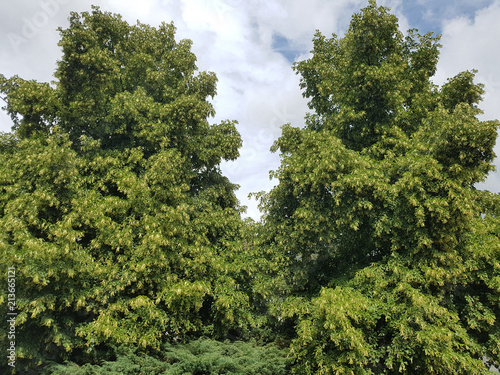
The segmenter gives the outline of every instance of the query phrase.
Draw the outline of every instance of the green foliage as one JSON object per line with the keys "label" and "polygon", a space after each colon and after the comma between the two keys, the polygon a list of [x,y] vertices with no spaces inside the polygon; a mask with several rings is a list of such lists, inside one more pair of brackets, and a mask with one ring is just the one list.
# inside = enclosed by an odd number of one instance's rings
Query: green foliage
{"label": "green foliage", "polygon": [[286,283],[284,302],[276,301],[272,310],[289,340],[295,373],[303,374],[359,374],[382,373],[434,374],[451,373],[477,374],[486,372],[484,358],[498,365],[500,361],[498,346],[500,310],[498,212],[498,196],[477,191],[474,184],[485,179],[492,169],[498,121],[478,121],[478,105],[483,87],[473,82],[474,72],[460,73],[439,89],[428,79],[434,74],[438,56],[438,39],[429,34],[422,36],[411,30],[406,38],[399,32],[396,17],[373,2],[353,17],[349,30],[342,39],[315,34],[312,58],[294,65],[302,77],[301,85],[314,113],[307,116],[305,129],[285,125],[272,150],[281,152],[282,164],[274,174],[280,183],[268,194],[261,197],[261,206],[265,213],[260,245],[282,262],[283,271],[275,274]]}
{"label": "green foliage", "polygon": [[430,103],[432,96],[429,79],[434,74],[438,56],[438,39],[430,34],[421,36],[411,29],[406,39],[399,30],[396,17],[388,13],[386,8],[378,8],[373,4],[354,16],[349,29],[344,38],[338,39],[335,34],[330,40],[317,31],[313,41],[313,58],[296,64],[295,69],[302,75],[301,86],[304,90],[304,95],[311,99],[309,105],[316,113],[307,117],[307,127],[316,130],[324,129],[332,131],[347,147],[358,150],[371,145],[378,141],[383,134],[389,132],[396,125],[403,131],[408,134],[415,130],[425,112],[419,107]]}
{"label": "green foliage", "polygon": [[[190,40],[176,42],[173,24],[130,26],[118,16],[98,10],[71,15],[69,29],[60,30],[62,55],[52,84],[0,76],[0,90],[14,124],[12,134],[0,134],[0,274],[16,267],[16,333],[17,369],[23,373],[86,374],[116,373],[187,374],[314,374],[484,374],[490,365],[500,366],[500,196],[473,187],[491,172],[498,121],[478,121],[483,86],[474,82],[474,71],[459,73],[440,88],[431,83],[439,55],[439,38],[411,30],[406,37],[399,31],[396,17],[373,2],[354,17],[344,38],[315,35],[312,58],[294,65],[311,108],[303,130],[286,125],[271,150],[281,152],[282,164],[273,174],[280,182],[269,194],[259,194],[265,219],[260,223],[240,220],[241,209],[233,191],[238,188],[220,173],[219,163],[237,158],[241,140],[233,120],[210,125],[214,110],[208,99],[216,94],[216,76],[210,72],[198,72]],[[288,370],[281,351],[274,346],[258,346],[254,343],[213,341],[214,339],[274,341],[289,348]],[[6,293],[0,295],[0,315],[7,313]],[[7,342],[6,332],[0,332],[1,344]]]}
{"label": "green foliage", "polygon": [[186,344],[178,344],[168,345],[154,357],[138,353],[123,347],[118,350],[115,361],[107,361],[100,365],[89,365],[79,366],[74,364],[49,366],[45,371],[46,374],[61,375],[137,374],[191,375],[204,374],[252,375],[276,375],[285,374],[285,358],[282,352],[274,346],[258,346],[253,343],[237,342],[232,343],[200,339]]}
{"label": "green foliage", "polygon": [[62,55],[53,85],[0,76],[0,90],[6,97],[7,109],[14,121],[14,133],[0,136],[0,237],[1,273],[6,276],[6,267],[16,267],[17,297],[17,351],[19,368],[37,368],[49,360],[93,361],[108,344],[136,346],[152,350],[169,340],[196,338],[203,334],[218,338],[243,336],[248,328],[259,324],[251,305],[253,266],[241,239],[245,228],[234,191],[237,187],[220,173],[219,162],[237,158],[241,140],[233,122],[210,125],[207,118],[215,113],[207,98],[215,94],[216,76],[212,73],[197,71],[190,41],[175,42],[173,25],[167,23],[155,28],[140,24],[130,26],[118,16],[93,8],[93,12],[71,15],[69,28],[61,31]]}

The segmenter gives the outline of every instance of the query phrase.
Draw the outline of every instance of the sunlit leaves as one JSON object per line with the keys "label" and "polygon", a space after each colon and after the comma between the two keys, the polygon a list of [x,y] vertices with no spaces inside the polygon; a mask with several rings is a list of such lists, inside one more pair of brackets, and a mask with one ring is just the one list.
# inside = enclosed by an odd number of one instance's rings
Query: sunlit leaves
{"label": "sunlit leaves", "polygon": [[[329,39],[316,32],[312,58],[294,65],[301,78],[301,86],[314,113],[307,115],[305,129],[286,126],[271,150],[281,152],[282,165],[272,174],[280,183],[261,199],[265,220],[261,241],[283,264],[284,271],[278,274],[286,281],[287,299],[275,307],[275,314],[282,319],[284,330],[295,323],[291,353],[298,373],[324,374],[407,373],[485,373],[484,359],[498,364],[498,303],[500,296],[495,284],[498,279],[499,237],[494,228],[498,215],[496,197],[476,191],[474,184],[485,179],[492,166],[498,121],[478,121],[482,85],[474,83],[474,72],[460,73],[439,89],[430,80],[436,69],[439,41],[429,33],[422,36],[412,29],[405,38],[399,30],[396,17],[371,1],[369,6],[354,15],[349,29],[341,39],[334,35]],[[292,307],[300,298],[300,308]]]}
{"label": "sunlit leaves", "polygon": [[208,99],[215,95],[217,78],[213,72],[197,72],[190,40],[175,42],[175,28],[171,23],[155,28],[141,24],[130,26],[119,17],[94,7],[91,12],[71,15],[69,28],[61,31],[62,57],[58,64],[53,85],[13,78],[0,77],[0,89],[14,122],[14,133],[2,135],[0,143],[0,248],[4,265],[15,266],[18,274],[18,310],[23,319],[18,321],[19,351],[26,359],[86,361],[107,344],[126,344],[152,349],[166,342],[204,334],[223,339],[230,330],[235,336],[256,324],[250,301],[252,264],[241,242],[243,227],[234,185],[220,173],[221,160],[235,160],[242,141],[233,120],[214,125],[208,122],[215,112]]}

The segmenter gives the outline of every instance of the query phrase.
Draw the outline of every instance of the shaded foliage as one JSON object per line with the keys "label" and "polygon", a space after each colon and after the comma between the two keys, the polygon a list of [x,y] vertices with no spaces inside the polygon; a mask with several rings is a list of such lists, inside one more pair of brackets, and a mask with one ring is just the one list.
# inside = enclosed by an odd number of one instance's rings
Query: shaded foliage
{"label": "shaded foliage", "polygon": [[254,343],[238,342],[233,343],[199,339],[186,344],[177,344],[167,345],[153,357],[139,353],[123,347],[117,350],[116,361],[107,361],[100,365],[89,365],[79,366],[75,364],[49,366],[44,373],[55,375],[65,375],[136,374],[140,373],[147,374],[181,375],[186,374],[199,375],[208,374],[247,375],[278,375],[286,373],[285,358],[282,352],[273,346],[258,346]]}

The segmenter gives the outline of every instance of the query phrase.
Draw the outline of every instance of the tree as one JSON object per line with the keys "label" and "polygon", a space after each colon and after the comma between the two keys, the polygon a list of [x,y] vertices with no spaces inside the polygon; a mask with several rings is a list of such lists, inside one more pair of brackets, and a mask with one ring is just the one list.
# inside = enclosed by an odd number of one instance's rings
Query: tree
{"label": "tree", "polygon": [[[175,41],[175,28],[171,23],[155,28],[142,24],[131,26],[119,17],[94,7],[91,12],[71,13],[69,29],[60,30],[62,54],[52,84],[0,76],[0,90],[14,124],[12,133],[1,135],[0,142],[0,249],[3,275],[6,267],[16,267],[16,338],[18,366],[35,369],[45,365],[47,361],[68,359],[78,362],[97,360],[114,343],[154,350],[163,342],[182,340],[205,334],[213,338],[240,337],[247,327],[257,324],[251,312],[249,290],[251,266],[240,238],[244,225],[240,218],[241,209],[234,194],[236,187],[219,170],[220,161],[236,159],[241,141],[233,120],[210,126],[207,118],[215,114],[208,99],[216,94],[216,76],[209,72],[198,72],[189,40]],[[6,296],[1,296],[3,309]]]}
{"label": "tree", "polygon": [[493,148],[497,134],[498,121],[478,121],[482,85],[474,83],[474,72],[462,72],[439,88],[430,79],[435,72],[439,53],[438,37],[410,30],[406,37],[399,31],[396,17],[371,0],[369,6],[353,16],[349,29],[342,39],[334,35],[329,39],[316,32],[311,58],[293,66],[301,76],[301,86],[312,110],[303,129],[284,125],[282,135],[272,148],[281,152],[281,167],[273,173],[280,183],[260,201],[265,214],[261,244],[282,259],[286,271],[280,275],[287,285],[286,294],[275,303],[275,315],[283,321],[283,329],[292,328],[290,352],[296,373],[318,374],[423,373],[433,374],[452,373],[474,374],[485,373],[484,357],[498,366],[500,359],[500,300],[499,277],[500,243],[498,235],[498,196],[476,190],[474,186],[492,170]]}

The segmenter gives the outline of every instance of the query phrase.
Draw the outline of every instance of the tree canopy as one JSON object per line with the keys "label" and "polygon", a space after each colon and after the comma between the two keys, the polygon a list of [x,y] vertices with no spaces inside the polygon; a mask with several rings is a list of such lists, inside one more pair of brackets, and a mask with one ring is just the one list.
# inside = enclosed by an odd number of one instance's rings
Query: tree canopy
{"label": "tree canopy", "polygon": [[0,249],[3,267],[15,267],[17,284],[17,353],[19,362],[36,366],[50,360],[79,357],[91,360],[102,347],[120,344],[155,349],[163,342],[207,335],[214,338],[223,338],[230,334],[239,338],[247,328],[256,324],[250,311],[248,254],[241,240],[244,227],[234,190],[238,187],[221,174],[219,163],[237,158],[241,140],[234,121],[208,124],[214,110],[208,99],[216,94],[216,75],[210,72],[198,72],[188,39],[176,43],[174,25],[165,23],[156,28],[141,24],[131,26],[119,17],[94,7],[91,12],[71,14],[69,28],[60,31],[62,54],[52,84],[24,80],[16,76],[11,78],[0,77],[0,90],[7,103],[6,109],[14,123],[13,132],[0,137]]}
{"label": "tree canopy", "polygon": [[[486,374],[490,365],[500,367],[500,196],[474,187],[494,169],[492,163],[499,122],[478,120],[483,87],[475,81],[475,71],[460,72],[440,87],[432,82],[439,56],[439,37],[412,30],[402,34],[396,17],[372,1],[354,16],[345,36],[315,34],[311,58],[293,65],[311,110],[302,128],[284,124],[282,135],[271,148],[281,156],[281,166],[271,174],[280,181],[270,192],[260,194],[263,219],[258,223],[240,218],[243,210],[234,193],[237,187],[219,170],[221,161],[237,159],[242,141],[234,121],[208,122],[215,112],[210,100],[216,93],[216,74],[198,71],[190,40],[175,41],[175,26],[164,23],[157,28],[142,24],[130,25],[119,16],[93,7],[90,12],[72,13],[68,29],[60,29],[62,54],[51,84],[0,75],[0,94],[13,121],[13,132],[0,135],[0,271],[7,276],[7,267],[16,268],[16,368],[24,373],[118,373],[140,371],[175,373],[414,374]],[[7,315],[7,294],[1,294],[0,313]],[[0,342],[8,343],[7,332],[1,331]]]}
{"label": "tree canopy", "polygon": [[281,167],[272,175],[280,180],[277,186],[260,200],[265,214],[261,246],[271,249],[284,264],[282,277],[287,286],[284,304],[278,303],[274,314],[295,328],[291,337],[291,355],[296,373],[318,374],[423,373],[485,373],[484,357],[498,365],[500,344],[499,318],[500,314],[498,214],[498,196],[478,190],[473,185],[485,179],[492,166],[498,121],[478,121],[482,85],[474,83],[474,71],[461,72],[439,88],[431,82],[439,54],[439,37],[410,30],[406,36],[399,30],[396,17],[373,2],[354,16],[345,36],[327,38],[317,31],[311,58],[295,64],[294,68],[301,77],[301,85],[314,113],[307,115],[304,129],[286,125],[272,149],[281,153]]}

